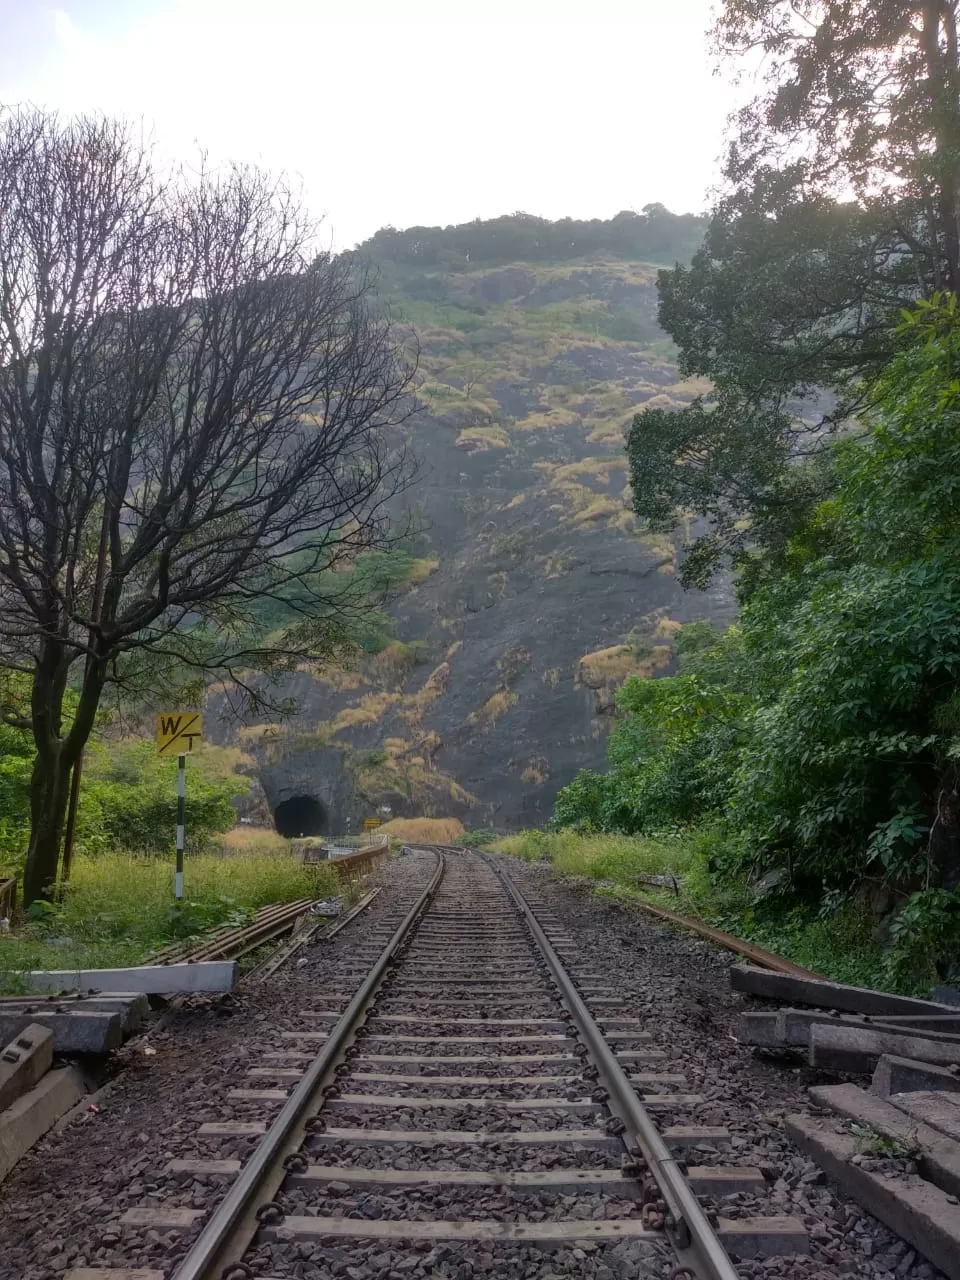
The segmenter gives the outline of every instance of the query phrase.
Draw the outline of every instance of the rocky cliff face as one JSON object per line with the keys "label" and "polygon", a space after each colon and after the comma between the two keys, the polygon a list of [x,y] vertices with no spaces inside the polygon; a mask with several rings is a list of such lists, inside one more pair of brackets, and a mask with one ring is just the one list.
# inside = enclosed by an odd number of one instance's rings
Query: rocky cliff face
{"label": "rocky cliff face", "polygon": [[299,676],[294,691],[304,710],[293,726],[252,726],[241,734],[260,764],[262,786],[271,809],[306,796],[317,807],[285,810],[316,829],[341,830],[386,805],[395,814],[456,815],[472,826],[512,827],[547,820],[556,791],[581,768],[602,766],[616,688],[630,674],[653,678],[672,669],[671,638],[679,624],[702,616],[727,624],[734,606],[722,587],[708,594],[684,592],[675,581],[677,548],[668,537],[639,534],[631,512],[622,430],[640,404],[684,404],[703,388],[680,381],[655,320],[654,267],[643,263],[597,259],[553,264],[519,264],[451,273],[385,267],[384,288],[394,309],[413,322],[421,345],[420,413],[409,440],[420,461],[420,478],[407,500],[417,505],[423,528],[412,547],[417,557],[411,577],[390,605],[395,641],[351,671]]}

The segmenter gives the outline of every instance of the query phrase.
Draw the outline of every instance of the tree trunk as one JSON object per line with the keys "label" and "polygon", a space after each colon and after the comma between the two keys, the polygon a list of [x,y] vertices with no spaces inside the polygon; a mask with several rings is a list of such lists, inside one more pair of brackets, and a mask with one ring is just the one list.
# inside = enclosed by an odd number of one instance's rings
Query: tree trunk
{"label": "tree trunk", "polygon": [[960,886],[960,769],[955,761],[951,760],[942,771],[935,800],[935,814],[929,841],[930,878],[933,884],[954,891]]}
{"label": "tree trunk", "polygon": [[[953,293],[960,293],[960,226],[957,201],[960,194],[960,166],[957,161],[960,144],[960,69],[958,65],[957,30],[952,6],[941,0],[926,0],[923,6],[921,36],[936,147],[936,178],[939,233],[937,240],[945,261],[946,285]],[[941,48],[941,27],[946,47]]]}
{"label": "tree trunk", "polygon": [[24,873],[24,907],[37,898],[51,898],[55,889],[69,795],[71,774],[92,731],[106,675],[106,664],[103,658],[95,658],[86,665],[72,724],[67,734],[63,735],[63,709],[71,652],[57,637],[44,641],[35,667],[31,700],[31,713],[37,754],[31,780],[31,832]]}
{"label": "tree trunk", "polygon": [[60,750],[51,753],[39,753],[35,761],[30,787],[31,809],[31,833],[24,874],[23,900],[25,907],[38,898],[51,899],[55,888],[69,788],[70,769],[64,766]]}

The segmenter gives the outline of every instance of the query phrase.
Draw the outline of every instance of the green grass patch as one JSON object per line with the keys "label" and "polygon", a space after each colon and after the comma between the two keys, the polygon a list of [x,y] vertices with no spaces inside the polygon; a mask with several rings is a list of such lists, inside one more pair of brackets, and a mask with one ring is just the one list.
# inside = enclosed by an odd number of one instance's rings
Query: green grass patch
{"label": "green grass patch", "polygon": [[184,902],[179,906],[173,901],[173,860],[114,853],[77,857],[63,904],[41,911],[41,916],[0,937],[0,987],[15,991],[19,970],[115,967],[142,963],[150,953],[178,939],[195,936],[221,924],[245,924],[256,909],[269,903],[334,896],[337,892],[337,876],[329,866],[308,865],[288,851],[271,853],[259,848],[230,854],[203,853],[184,858]]}
{"label": "green grass patch", "polygon": [[[710,872],[710,853],[714,845],[709,836],[689,834],[648,838],[611,835],[582,835],[566,830],[555,832],[530,830],[498,840],[495,850],[529,860],[548,860],[561,874],[597,880],[597,892],[621,900],[644,900],[665,907],[759,945],[835,981],[894,990],[884,952],[872,935],[873,921],[849,902],[827,913],[782,902],[775,894],[761,895],[743,879],[721,879]],[[646,885],[641,876],[670,875],[679,879],[679,891]]]}

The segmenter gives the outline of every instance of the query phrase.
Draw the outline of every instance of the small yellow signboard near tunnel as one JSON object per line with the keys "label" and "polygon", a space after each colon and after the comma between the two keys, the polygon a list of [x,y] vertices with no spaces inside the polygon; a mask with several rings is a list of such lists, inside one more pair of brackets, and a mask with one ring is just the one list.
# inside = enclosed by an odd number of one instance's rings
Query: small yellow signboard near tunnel
{"label": "small yellow signboard near tunnel", "polygon": [[202,740],[202,714],[193,712],[176,712],[157,715],[156,730],[158,756],[173,756],[192,752],[195,744]]}
{"label": "small yellow signboard near tunnel", "polygon": [[379,828],[381,824],[381,820],[377,818],[366,818],[363,822],[363,827],[364,831],[371,831]]}

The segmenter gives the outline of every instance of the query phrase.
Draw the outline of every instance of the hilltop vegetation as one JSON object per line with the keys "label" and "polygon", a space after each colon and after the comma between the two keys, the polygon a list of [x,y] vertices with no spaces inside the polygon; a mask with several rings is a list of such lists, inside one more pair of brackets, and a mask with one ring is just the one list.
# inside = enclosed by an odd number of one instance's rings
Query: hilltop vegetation
{"label": "hilltop vegetation", "polygon": [[669,264],[690,259],[701,243],[707,219],[693,214],[675,215],[660,204],[649,204],[641,212],[623,211],[611,219],[578,220],[567,218],[554,221],[522,213],[444,227],[414,227],[401,230],[386,226],[357,248],[359,253],[380,261],[452,272],[512,263],[565,262],[594,256]]}

